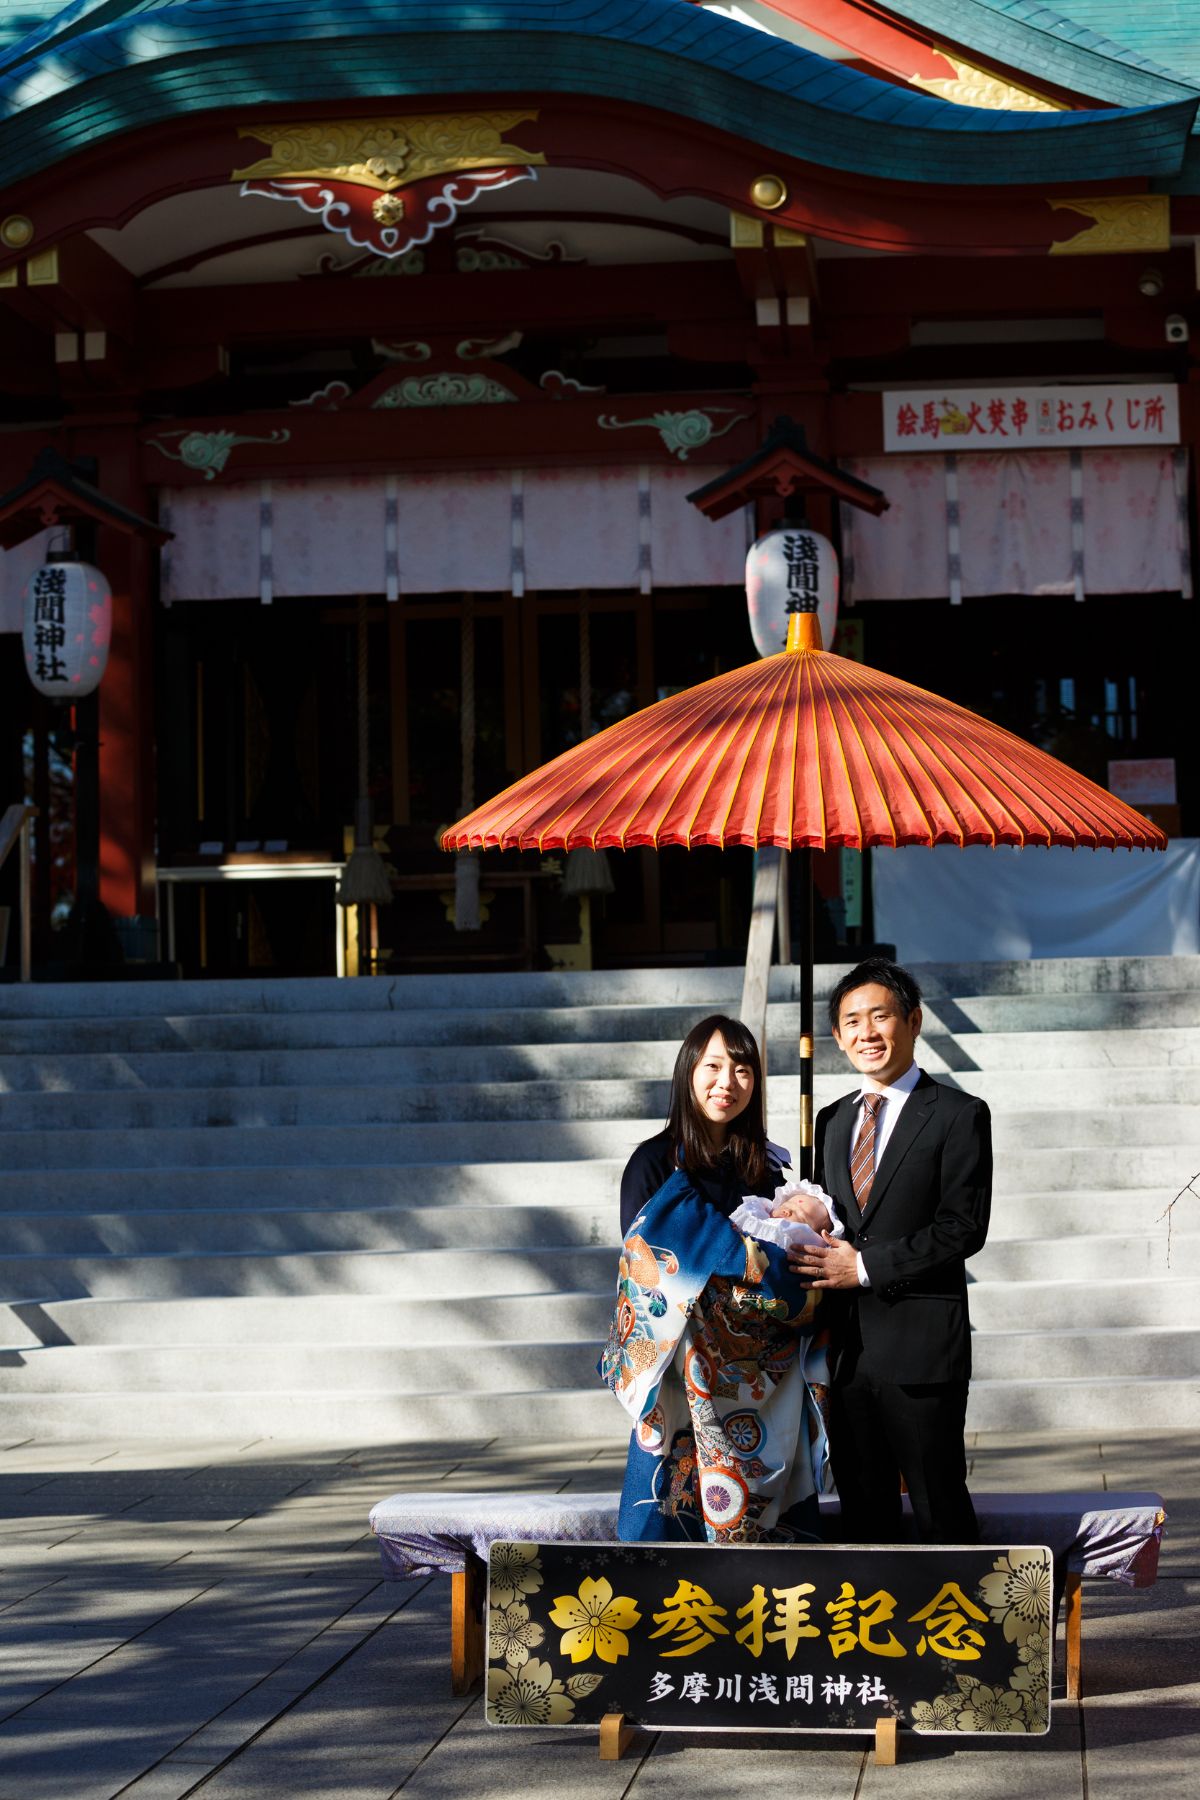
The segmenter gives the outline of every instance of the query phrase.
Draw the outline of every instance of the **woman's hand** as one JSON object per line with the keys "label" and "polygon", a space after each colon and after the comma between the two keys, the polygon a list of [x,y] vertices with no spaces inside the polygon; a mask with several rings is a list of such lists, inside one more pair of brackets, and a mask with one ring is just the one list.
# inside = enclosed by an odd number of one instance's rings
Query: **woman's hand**
{"label": "woman's hand", "polygon": [[830,1217],[823,1203],[807,1195],[788,1196],[773,1207],[771,1217],[787,1218],[807,1225],[816,1232],[824,1232],[830,1227]]}

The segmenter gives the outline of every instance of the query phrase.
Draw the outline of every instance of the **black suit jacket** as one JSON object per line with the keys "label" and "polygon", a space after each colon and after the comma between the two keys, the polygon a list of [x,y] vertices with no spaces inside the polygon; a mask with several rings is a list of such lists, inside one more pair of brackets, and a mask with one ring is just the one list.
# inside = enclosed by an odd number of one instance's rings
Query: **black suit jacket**
{"label": "black suit jacket", "polygon": [[833,1325],[834,1374],[857,1319],[864,1365],[884,1379],[905,1385],[969,1379],[971,1354],[964,1259],[978,1251],[985,1241],[990,1211],[992,1159],[989,1109],[982,1100],[936,1082],[925,1073],[906,1099],[877,1168],[865,1211],[860,1215],[850,1183],[849,1157],[858,1093],[847,1096],[818,1114],[815,1138],[815,1179],[834,1199],[851,1243],[860,1251],[872,1286],[846,1293]]}

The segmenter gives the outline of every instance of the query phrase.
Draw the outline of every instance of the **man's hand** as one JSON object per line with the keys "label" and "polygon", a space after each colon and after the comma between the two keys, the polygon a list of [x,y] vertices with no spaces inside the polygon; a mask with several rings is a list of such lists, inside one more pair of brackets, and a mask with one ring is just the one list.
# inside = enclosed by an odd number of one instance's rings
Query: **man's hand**
{"label": "man's hand", "polygon": [[788,1254],[789,1267],[817,1289],[854,1289],[859,1287],[856,1249],[845,1241],[835,1238],[826,1230],[823,1245],[803,1245]]}

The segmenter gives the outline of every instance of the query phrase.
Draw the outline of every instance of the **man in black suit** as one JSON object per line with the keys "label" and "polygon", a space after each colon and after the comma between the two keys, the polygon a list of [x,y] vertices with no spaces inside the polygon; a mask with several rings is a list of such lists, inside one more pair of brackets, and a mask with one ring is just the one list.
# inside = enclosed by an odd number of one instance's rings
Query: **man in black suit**
{"label": "man in black suit", "polygon": [[930,1543],[975,1542],[979,1533],[966,1482],[964,1427],[971,1358],[964,1260],[985,1242],[989,1216],[992,1167],[989,1111],[983,1101],[932,1080],[913,1060],[922,1020],[919,988],[907,971],[882,958],[869,958],[838,983],[829,1002],[834,1039],[863,1080],[859,1090],[820,1112],[816,1126],[815,1179],[835,1200],[847,1237],[797,1251],[792,1264],[818,1287],[839,1291],[832,1343],[831,1456],[849,1541],[890,1542],[901,1536],[900,1476],[908,1487],[918,1539]]}

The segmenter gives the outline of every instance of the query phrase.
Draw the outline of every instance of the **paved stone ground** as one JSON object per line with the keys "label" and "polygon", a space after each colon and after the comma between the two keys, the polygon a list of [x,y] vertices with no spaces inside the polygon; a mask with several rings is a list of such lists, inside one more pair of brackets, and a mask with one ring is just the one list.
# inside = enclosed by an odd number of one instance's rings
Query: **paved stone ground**
{"label": "paved stone ground", "polygon": [[599,1763],[591,1732],[500,1733],[484,1725],[479,1698],[451,1698],[447,1671],[449,1582],[384,1585],[366,1519],[372,1502],[404,1487],[471,1490],[618,1486],[622,1458],[611,1445],[547,1444],[519,1457],[496,1443],[341,1450],[271,1439],[247,1444],[21,1442],[0,1449],[0,1800],[176,1800],[200,1792],[206,1800],[446,1800],[622,1800],[732,1800],[977,1800],[1123,1800],[1142,1789],[1159,1800],[1195,1795],[1200,1763],[1200,1447],[1160,1433],[1027,1438],[981,1433],[973,1448],[977,1488],[1158,1488],[1172,1518],[1158,1587],[1140,1595],[1100,1581],[1084,1586],[1084,1704],[1056,1703],[1049,1737],[1015,1745],[903,1740],[900,1766],[878,1769],[860,1739],[640,1735],[622,1763]]}

